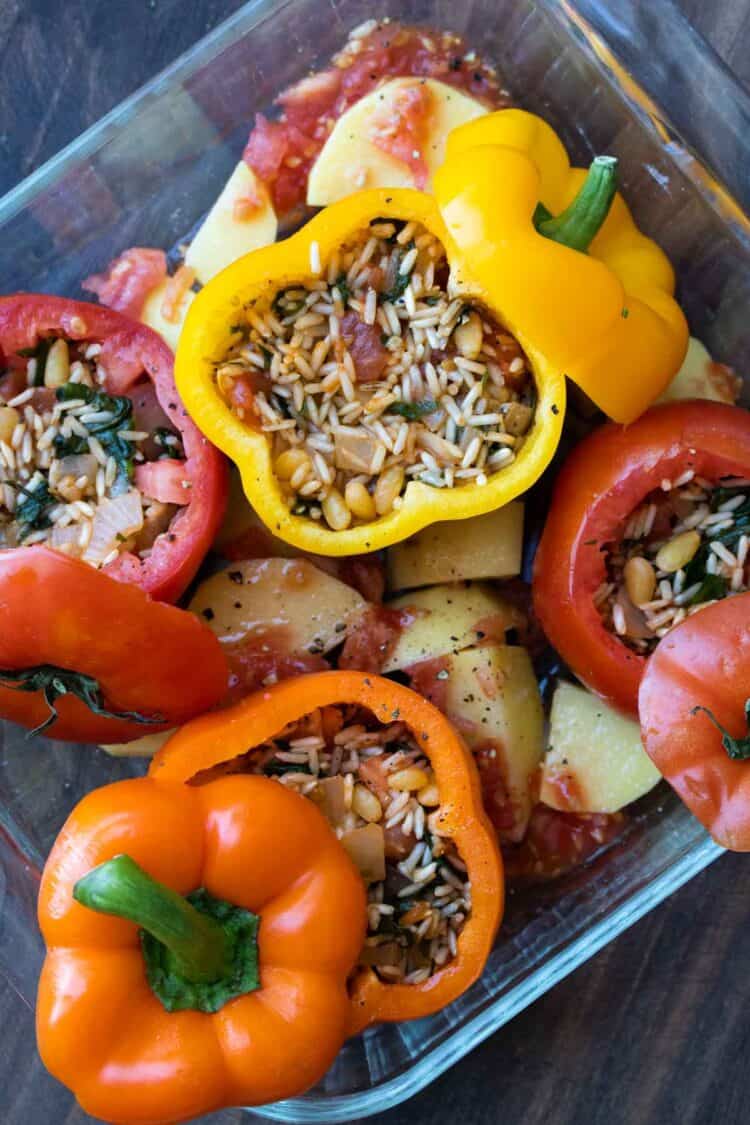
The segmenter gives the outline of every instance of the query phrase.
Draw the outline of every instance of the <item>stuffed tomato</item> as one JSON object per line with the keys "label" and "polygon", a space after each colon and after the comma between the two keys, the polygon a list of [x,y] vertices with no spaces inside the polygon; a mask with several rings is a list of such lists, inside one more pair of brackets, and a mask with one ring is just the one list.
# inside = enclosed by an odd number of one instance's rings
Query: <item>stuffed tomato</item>
{"label": "stuffed tomato", "polygon": [[226,498],[226,475],[222,458],[192,423],[178,398],[173,379],[171,352],[153,332],[110,310],[56,297],[24,294],[0,299],[0,456],[3,472],[0,487],[0,547],[11,548],[43,544],[126,582],[135,584],[159,600],[176,601],[196,572],[221,521]]}

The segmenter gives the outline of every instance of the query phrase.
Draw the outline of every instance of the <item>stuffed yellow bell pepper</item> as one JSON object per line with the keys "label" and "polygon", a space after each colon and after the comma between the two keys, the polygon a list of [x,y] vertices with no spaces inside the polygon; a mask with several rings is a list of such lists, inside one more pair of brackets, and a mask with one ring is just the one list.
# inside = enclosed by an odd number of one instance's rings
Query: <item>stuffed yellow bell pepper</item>
{"label": "stuffed yellow bell pepper", "polygon": [[615,188],[616,160],[598,157],[588,172],[570,168],[564,148],[548,125],[528,113],[510,109],[480,118],[450,135],[446,162],[436,176],[434,195],[404,189],[361,191],[326,208],[290,239],[247,255],[217,276],[193,302],[177,352],[176,378],[184,403],[203,432],[238,464],[250,504],[274,533],[303,550],[342,556],[381,549],[438,520],[461,519],[499,508],[529,488],[546,468],[558,445],[565,409],[565,375],[574,380],[612,419],[628,423],[644,410],[677,371],[686,347],[688,328],[672,296],[674,275],[659,247],[638,232]]}

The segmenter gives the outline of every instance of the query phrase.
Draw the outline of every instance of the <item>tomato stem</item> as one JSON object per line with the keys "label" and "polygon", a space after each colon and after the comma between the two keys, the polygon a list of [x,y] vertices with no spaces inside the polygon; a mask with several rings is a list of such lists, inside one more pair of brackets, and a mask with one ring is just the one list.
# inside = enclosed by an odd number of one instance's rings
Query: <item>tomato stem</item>
{"label": "tomato stem", "polygon": [[610,156],[597,156],[590,165],[586,178],[575,198],[559,216],[551,217],[542,204],[538,206],[534,219],[537,230],[545,237],[582,252],[586,251],[606,220],[616,193],[618,158]]}

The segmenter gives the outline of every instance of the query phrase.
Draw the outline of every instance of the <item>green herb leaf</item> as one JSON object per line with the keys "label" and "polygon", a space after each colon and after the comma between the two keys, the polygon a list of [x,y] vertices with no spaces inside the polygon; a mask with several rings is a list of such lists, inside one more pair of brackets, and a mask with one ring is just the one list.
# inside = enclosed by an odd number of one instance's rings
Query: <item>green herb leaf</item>
{"label": "green herb leaf", "polygon": [[304,307],[305,301],[304,297],[295,300],[287,301],[287,293],[297,290],[301,286],[292,286],[288,288],[280,290],[275,296],[272,302],[272,308],[277,317],[282,318],[293,315],[298,312]]}
{"label": "green herb leaf", "polygon": [[[87,424],[88,432],[97,438],[107,455],[113,457],[118,469],[116,484],[126,485],[133,479],[135,447],[133,441],[119,437],[119,430],[132,428],[133,402],[126,396],[112,396],[101,390],[96,390],[83,384],[69,382],[58,388],[56,394],[57,401],[66,402],[81,399],[95,411],[108,412],[112,418]],[[66,438],[58,434],[54,441],[55,451],[59,457],[88,451],[86,439],[76,435]]]}
{"label": "green herb leaf", "polygon": [[705,713],[712,723],[722,733],[722,745],[731,760],[745,760],[750,759],[750,698],[745,701],[745,717],[748,733],[743,737],[734,739],[717,720],[710,709],[700,705],[693,708],[690,713],[694,715],[699,712]]}
{"label": "green herb leaf", "polygon": [[23,669],[11,670],[0,670],[0,683],[12,689],[27,692],[42,692],[50,713],[47,719],[28,735],[42,733],[59,718],[55,703],[62,695],[71,694],[80,699],[94,714],[104,717],[121,719],[147,725],[164,722],[162,715],[147,717],[137,712],[115,712],[108,709],[104,701],[102,690],[97,680],[85,674],[49,664],[44,664]]}
{"label": "green herb leaf", "polygon": [[263,766],[263,773],[267,776],[282,776],[290,772],[311,774],[310,765],[289,762],[272,759]]}
{"label": "green herb leaf", "polygon": [[723,598],[727,592],[729,584],[727,579],[722,576],[708,573],[704,578],[699,589],[689,601],[688,605],[694,605]]}
{"label": "green herb leaf", "polygon": [[184,459],[184,450],[179,435],[170,429],[163,427],[159,427],[153,431],[154,442],[160,448],[159,458]]}
{"label": "green herb leaf", "polygon": [[351,294],[351,290],[347,280],[346,274],[342,272],[336,280],[335,287],[340,294],[342,303],[345,307],[349,300]]}
{"label": "green herb leaf", "polygon": [[386,413],[395,414],[409,421],[415,421],[434,412],[439,408],[437,403],[430,399],[426,399],[422,401],[414,403],[406,402],[395,402],[388,407]]}
{"label": "green herb leaf", "polygon": [[50,493],[46,479],[42,479],[32,488],[25,487],[14,481],[8,482],[24,494],[24,499],[16,506],[15,517],[19,525],[19,539],[22,541],[35,531],[45,529],[51,526],[48,511],[59,501]]}
{"label": "green herb leaf", "polygon": [[41,339],[33,347],[21,349],[17,353],[18,356],[25,358],[34,358],[38,362],[35,370],[33,386],[43,386],[47,359],[50,350],[56,339],[50,337]]}
{"label": "green herb leaf", "polygon": [[[408,286],[411,278],[411,273],[401,273],[400,268],[390,289],[381,294],[381,300],[394,303],[402,297]],[[407,244],[398,256],[399,268],[401,262],[414,247],[413,241]]]}

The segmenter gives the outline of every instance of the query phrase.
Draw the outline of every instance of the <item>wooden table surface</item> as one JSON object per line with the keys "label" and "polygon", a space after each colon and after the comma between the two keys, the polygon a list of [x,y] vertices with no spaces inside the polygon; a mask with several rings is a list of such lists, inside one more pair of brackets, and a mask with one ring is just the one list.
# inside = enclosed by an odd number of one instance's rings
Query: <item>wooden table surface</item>
{"label": "wooden table surface", "polygon": [[[371,1119],[373,1125],[440,1125],[460,1121],[481,1125],[693,1125],[742,1125],[750,1120],[750,1020],[746,974],[750,969],[750,869],[741,857],[727,855],[550,992],[408,1104]],[[238,0],[0,0],[0,193],[6,191],[238,7]],[[34,1056],[32,1015],[11,991],[0,984],[0,1121],[5,1125],[81,1125],[92,1120],[72,1105]],[[750,0],[682,0],[682,7],[745,83],[750,84]],[[251,1118],[231,1111],[211,1118],[211,1125],[236,1125]]]}

